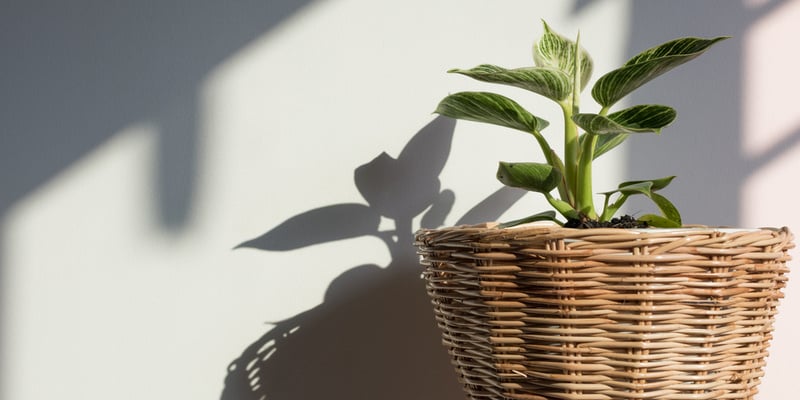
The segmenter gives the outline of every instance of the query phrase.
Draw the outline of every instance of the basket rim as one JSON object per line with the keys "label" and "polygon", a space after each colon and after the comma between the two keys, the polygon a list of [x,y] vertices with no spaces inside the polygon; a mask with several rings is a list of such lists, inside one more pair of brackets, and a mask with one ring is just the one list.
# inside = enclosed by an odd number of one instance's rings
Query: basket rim
{"label": "basket rim", "polygon": [[554,223],[532,223],[511,227],[503,227],[497,222],[480,224],[451,226],[433,229],[419,229],[414,236],[415,247],[425,246],[440,242],[448,242],[471,243],[475,245],[491,243],[501,243],[538,242],[550,240],[562,240],[567,243],[582,242],[635,242],[639,245],[644,245],[649,242],[657,242],[662,244],[666,241],[679,239],[697,244],[708,242],[705,244],[725,242],[724,247],[736,247],[746,244],[774,245],[780,242],[780,247],[794,248],[792,231],[788,227],[776,228],[747,228],[711,227],[700,225],[685,225],[680,228],[566,228]]}
{"label": "basket rim", "polygon": [[602,232],[637,233],[641,234],[656,233],[668,234],[689,232],[692,233],[710,231],[722,233],[734,233],[767,231],[772,232],[789,231],[788,227],[784,226],[780,227],[744,227],[722,226],[713,226],[698,224],[688,224],[678,228],[660,228],[656,227],[640,228],[610,228],[606,227],[592,228],[568,228],[549,221],[540,221],[522,224],[504,228],[500,222],[492,221],[475,224],[465,224],[439,227],[437,228],[420,228],[417,232],[452,231],[458,230],[493,231],[507,231],[512,232],[518,230],[535,229],[533,230],[584,232]]}

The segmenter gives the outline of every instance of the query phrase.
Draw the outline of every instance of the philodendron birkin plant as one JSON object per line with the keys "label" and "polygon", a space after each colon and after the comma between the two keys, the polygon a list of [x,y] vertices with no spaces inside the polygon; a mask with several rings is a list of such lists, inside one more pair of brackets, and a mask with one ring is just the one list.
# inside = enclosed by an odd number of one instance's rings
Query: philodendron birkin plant
{"label": "philodendron birkin plant", "polygon": [[[533,49],[534,66],[510,69],[488,64],[480,65],[471,69],[455,69],[448,71],[486,82],[509,85],[535,92],[555,102],[563,113],[563,152],[561,156],[554,151],[544,131],[549,123],[533,114],[508,97],[491,92],[461,92],[449,95],[440,102],[435,113],[455,118],[494,124],[518,130],[532,135],[542,150],[544,162],[500,162],[496,176],[503,184],[543,194],[551,206],[566,219],[566,226],[583,227],[608,226],[635,227],[682,227],[680,213],[671,201],[657,192],[669,185],[674,177],[623,182],[615,189],[601,193],[604,200],[601,208],[596,207],[592,183],[592,161],[623,143],[631,134],[658,133],[676,118],[676,111],[669,106],[650,104],[637,105],[614,111],[613,107],[624,97],[647,82],[680,65],[697,57],[726,37],[706,38],[688,37],[672,40],[644,51],[629,60],[623,66],[599,77],[590,93],[600,107],[599,114],[580,112],[580,94],[590,80],[593,67],[591,57],[580,45],[580,33],[574,41],[555,32],[544,22],[544,33]],[[615,216],[629,197],[635,195],[644,195],[654,202],[662,214],[646,214],[637,218]],[[554,211],[550,210],[502,225],[507,226],[539,220],[552,220],[562,225]]]}

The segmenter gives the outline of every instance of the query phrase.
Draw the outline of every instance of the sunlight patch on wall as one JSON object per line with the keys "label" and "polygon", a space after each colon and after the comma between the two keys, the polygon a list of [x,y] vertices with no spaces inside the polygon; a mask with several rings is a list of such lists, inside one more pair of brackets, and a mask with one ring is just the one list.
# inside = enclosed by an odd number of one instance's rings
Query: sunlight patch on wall
{"label": "sunlight patch on wall", "polygon": [[742,222],[746,225],[769,224],[788,225],[797,220],[794,225],[800,225],[800,219],[793,213],[787,212],[800,192],[789,175],[790,171],[800,171],[800,158],[788,155],[796,155],[800,146],[800,114],[795,97],[800,90],[800,80],[791,78],[796,76],[796,69],[800,61],[800,54],[790,49],[792,40],[800,35],[797,23],[800,18],[800,1],[787,1],[754,23],[744,39],[745,47],[744,51],[743,144],[742,151],[758,170],[747,180],[742,189]]}
{"label": "sunlight patch on wall", "polygon": [[[18,203],[8,214],[3,226],[3,338],[4,364],[2,397],[24,399],[52,397],[56,387],[67,396],[80,393],[94,374],[87,366],[89,359],[108,361],[104,358],[115,353],[119,338],[127,331],[115,329],[113,325],[126,310],[115,299],[121,294],[112,289],[132,283],[125,278],[136,271],[117,269],[120,260],[136,259],[142,251],[142,237],[152,238],[150,243],[157,243],[158,226],[152,175],[157,138],[156,128],[145,122],[125,129]],[[47,376],[48,384],[43,384],[41,376]],[[94,367],[103,368],[101,362]]]}
{"label": "sunlight patch on wall", "polygon": [[800,91],[800,80],[796,79],[797,67],[800,63],[800,54],[796,51],[794,42],[798,37],[797,23],[800,19],[800,1],[787,1],[751,26],[744,40],[745,51],[744,58],[744,84],[743,125],[744,131],[743,150],[748,157],[759,157],[794,134],[800,129],[800,114],[798,110],[796,96]]}
{"label": "sunlight patch on wall", "polygon": [[741,197],[742,197],[743,227],[753,227],[770,226],[774,227],[789,226],[796,230],[800,228],[800,218],[792,210],[796,208],[797,199],[800,198],[800,188],[791,176],[800,170],[800,146],[796,145],[787,149],[764,166],[753,173],[744,184]]}

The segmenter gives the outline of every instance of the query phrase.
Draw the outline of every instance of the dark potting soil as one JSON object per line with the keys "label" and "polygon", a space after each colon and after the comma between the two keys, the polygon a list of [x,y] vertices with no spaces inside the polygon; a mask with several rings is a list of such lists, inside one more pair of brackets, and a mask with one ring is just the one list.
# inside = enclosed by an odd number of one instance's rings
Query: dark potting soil
{"label": "dark potting soil", "polygon": [[604,221],[569,219],[563,226],[567,228],[587,229],[594,228],[619,228],[623,229],[640,228],[647,228],[648,224],[645,222],[637,220],[628,214],[623,216],[613,218],[609,221]]}

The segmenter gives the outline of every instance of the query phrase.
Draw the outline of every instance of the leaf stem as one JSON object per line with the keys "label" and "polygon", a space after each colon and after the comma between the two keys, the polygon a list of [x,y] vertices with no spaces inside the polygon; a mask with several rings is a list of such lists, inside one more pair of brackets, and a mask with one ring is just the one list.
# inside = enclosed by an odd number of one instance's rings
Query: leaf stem
{"label": "leaf stem", "polygon": [[549,165],[558,170],[562,177],[557,186],[560,197],[566,201],[571,202],[571,194],[567,186],[564,175],[565,174],[564,167],[556,154],[552,149],[549,144],[539,131],[532,131],[531,133],[535,138],[539,144],[541,149],[543,152],[546,160]]}
{"label": "leaf stem", "polygon": [[621,194],[614,203],[610,205],[608,204],[609,196],[607,196],[602,216],[600,218],[601,221],[607,221],[611,219],[622,206],[626,201],[630,195]]}

